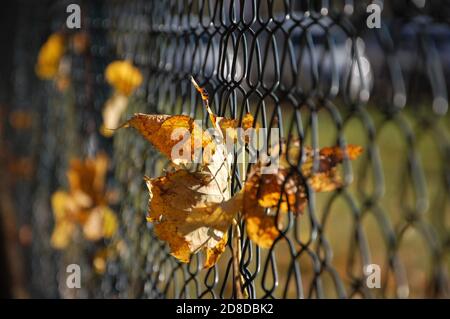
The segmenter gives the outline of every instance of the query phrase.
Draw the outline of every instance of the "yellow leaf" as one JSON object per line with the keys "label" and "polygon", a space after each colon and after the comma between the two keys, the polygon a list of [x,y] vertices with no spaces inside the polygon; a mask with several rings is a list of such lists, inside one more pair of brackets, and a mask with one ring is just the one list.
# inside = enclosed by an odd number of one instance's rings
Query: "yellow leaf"
{"label": "yellow leaf", "polygon": [[96,273],[101,274],[105,273],[107,261],[108,255],[108,250],[105,248],[97,251],[93,259],[93,265],[96,272]]}
{"label": "yellow leaf", "polygon": [[223,252],[225,251],[227,242],[228,242],[228,238],[227,233],[225,233],[222,239],[218,242],[216,246],[211,248],[206,248],[206,256],[204,264],[204,268],[210,268],[215,265]]}
{"label": "yellow leaf", "polygon": [[[191,162],[196,150],[209,147],[212,153],[215,149],[215,145],[210,135],[203,131],[200,125],[195,122],[195,120],[185,115],[177,115],[173,116],[167,115],[150,115],[138,113],[133,116],[130,120],[125,123],[124,127],[130,126],[136,129],[142,136],[176,164]],[[172,153],[176,145],[180,151],[187,150],[189,154]],[[205,152],[204,162],[208,162],[209,154]]]}
{"label": "yellow leaf", "polygon": [[188,262],[191,254],[204,250],[206,254],[205,267],[210,267],[215,263],[225,247],[226,240],[224,237],[233,219],[242,206],[242,194],[231,198],[228,187],[228,176],[229,172],[228,165],[213,164],[203,167],[200,171],[192,172],[182,169],[167,173],[165,176],[152,179],[146,178],[150,196],[149,201],[149,211],[147,220],[154,224],[156,234],[160,239],[168,242],[172,255],[183,262]]}
{"label": "yellow leaf", "polygon": [[104,204],[105,198],[104,200],[105,193],[104,188],[105,178],[108,166],[108,159],[105,153],[100,153],[94,158],[89,158],[85,160],[75,159],[71,160],[70,167],[67,173],[68,180],[71,193],[82,192],[91,198],[94,205]]}
{"label": "yellow leaf", "polygon": [[71,241],[76,225],[68,220],[61,220],[55,224],[55,227],[51,236],[51,246],[57,249],[63,249],[67,247]]}
{"label": "yellow leaf", "polygon": [[89,240],[98,240],[104,238],[111,238],[117,229],[118,225],[117,218],[107,205],[108,201],[106,197],[105,184],[105,178],[108,165],[108,159],[105,154],[100,153],[94,158],[89,158],[85,160],[75,159],[71,161],[67,175],[69,182],[69,192],[59,190],[52,195],[52,206],[55,219],[55,228],[52,237],[52,245],[56,248],[61,249],[66,247],[70,241],[72,234],[76,227],[82,227],[84,236]]}
{"label": "yellow leaf", "polygon": [[107,82],[118,92],[123,95],[128,96],[132,94],[134,90],[142,84],[143,78],[141,73],[138,68],[132,65],[131,61],[114,61],[108,65],[105,71],[105,77]]}
{"label": "yellow leaf", "polygon": [[117,218],[115,214],[109,207],[105,206],[103,208],[103,237],[106,238],[111,238],[116,232],[118,228],[118,223]]}
{"label": "yellow leaf", "polygon": [[[247,232],[251,240],[262,247],[270,247],[279,234],[278,228],[275,222],[275,214],[278,207],[281,214],[290,211],[297,215],[302,213],[307,202],[306,182],[316,192],[327,192],[342,186],[341,179],[336,166],[343,161],[345,153],[349,159],[356,159],[362,152],[362,147],[350,145],[344,150],[337,147],[327,147],[319,150],[319,163],[317,172],[313,172],[313,152],[311,148],[305,146],[305,153],[306,157],[301,167],[302,175],[293,167],[286,165],[279,168],[277,174],[261,174],[261,164],[254,165],[244,186],[244,198],[243,211],[247,227]],[[286,156],[286,147],[283,147],[284,152],[281,156]],[[270,211],[271,215],[267,214],[266,210]]]}
{"label": "yellow leaf", "polygon": [[[306,201],[306,197],[300,176],[294,172],[289,172],[289,170],[285,168],[279,168],[277,174],[262,174],[260,164],[253,166],[244,187],[245,189],[244,212],[251,210],[253,206],[257,206],[252,202],[256,201],[258,205],[264,208],[276,208],[280,202],[280,210],[286,213],[289,209],[297,214],[301,213],[304,207]],[[252,205],[247,209],[245,204]]]}
{"label": "yellow leaf", "polygon": [[83,227],[83,231],[85,236],[87,240],[95,241],[99,240],[103,238],[111,238],[117,229],[118,225],[116,217],[112,210],[105,206],[97,206],[91,211],[87,220]]}
{"label": "yellow leaf", "polygon": [[279,232],[275,224],[275,219],[271,216],[265,215],[264,210],[258,211],[259,213],[252,215],[246,217],[246,227],[247,233],[249,237],[254,243],[263,248],[270,248],[272,245],[274,240],[279,236]]}
{"label": "yellow leaf", "polygon": [[[229,138],[233,138],[235,142],[238,138],[237,129],[239,126],[239,119],[231,119],[227,118],[217,117],[216,120],[221,130],[224,137]],[[244,131],[248,129],[253,127],[254,118],[251,113],[246,113],[242,120],[242,126],[241,126]],[[249,136],[246,136],[245,139],[248,144],[249,141]],[[257,124],[255,128],[260,127]]]}
{"label": "yellow leaf", "polygon": [[65,52],[65,39],[63,35],[59,33],[53,33],[47,40],[41,48],[37,60],[36,69],[36,73],[40,79],[51,79],[56,76],[59,66],[60,61],[63,56]]}
{"label": "yellow leaf", "polygon": [[67,209],[66,204],[69,198],[69,196],[67,192],[63,191],[56,191],[56,192],[52,194],[51,201],[54,218],[56,222],[57,222],[66,218],[67,214]]}

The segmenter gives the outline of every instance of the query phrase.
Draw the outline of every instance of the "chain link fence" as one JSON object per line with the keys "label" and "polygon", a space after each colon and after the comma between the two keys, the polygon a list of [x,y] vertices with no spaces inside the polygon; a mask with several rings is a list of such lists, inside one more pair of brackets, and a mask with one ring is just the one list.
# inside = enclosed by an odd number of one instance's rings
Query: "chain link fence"
{"label": "chain link fence", "polygon": [[[329,193],[308,193],[308,204],[303,215],[295,219],[290,213],[286,225],[270,249],[261,249],[249,240],[241,224],[242,235],[240,272],[248,298],[364,298],[449,297],[450,245],[450,119],[448,108],[448,92],[450,80],[450,8],[446,1],[374,1],[382,9],[381,28],[367,28],[369,1],[220,0],[120,1],[18,1],[10,7],[18,18],[1,28],[14,29],[9,43],[2,42],[6,74],[10,75],[1,86],[3,150],[1,172],[11,177],[2,182],[14,207],[14,215],[2,206],[2,216],[14,216],[25,269],[19,270],[26,292],[35,297],[156,298],[233,298],[236,294],[233,285],[231,243],[215,267],[205,270],[196,254],[189,264],[180,263],[170,255],[168,247],[156,237],[145,218],[149,196],[142,176],[159,177],[168,162],[133,130],[119,130],[111,140],[99,135],[103,105],[111,93],[103,74],[107,64],[116,59],[129,59],[142,71],[144,82],[130,100],[123,121],[135,113],[185,114],[208,122],[201,110],[201,100],[189,80],[191,74],[208,90],[212,108],[217,115],[240,119],[249,111],[264,128],[280,127],[280,136],[288,141],[295,138],[315,149],[326,146],[356,144],[365,148],[362,157],[352,162],[344,161],[342,173],[347,186]],[[69,250],[57,252],[51,248],[49,239],[54,226],[49,197],[58,188],[67,184],[65,173],[70,158],[94,155],[103,149],[112,159],[113,169],[108,178],[108,185],[118,191],[121,200],[114,207],[120,221],[119,232],[105,244],[120,248],[120,252],[108,258],[105,273],[96,273],[91,261],[99,244],[80,242]],[[82,31],[88,34],[89,50],[83,54],[69,53],[71,88],[63,93],[34,76],[34,66],[40,45],[51,32],[65,30],[66,6],[78,2],[82,11]],[[82,289],[65,288],[66,264],[78,263],[82,270]],[[381,288],[368,288],[364,265],[377,264],[381,271]],[[19,111],[30,115],[32,124],[26,129],[15,127],[11,118]],[[242,187],[243,167],[233,167],[232,189],[236,192]],[[10,165],[21,158],[30,168],[25,175],[23,167],[16,172]]]}

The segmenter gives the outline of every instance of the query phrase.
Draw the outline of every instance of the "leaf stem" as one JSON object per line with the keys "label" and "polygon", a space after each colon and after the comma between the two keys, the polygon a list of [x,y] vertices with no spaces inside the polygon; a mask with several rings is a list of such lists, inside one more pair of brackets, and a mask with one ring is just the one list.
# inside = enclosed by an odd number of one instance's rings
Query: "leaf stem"
{"label": "leaf stem", "polygon": [[241,237],[239,228],[239,224],[236,219],[233,219],[232,253],[233,271],[233,278],[235,293],[237,299],[244,299],[243,289],[242,285],[243,279],[240,273],[240,269],[241,251],[240,247],[241,241]]}

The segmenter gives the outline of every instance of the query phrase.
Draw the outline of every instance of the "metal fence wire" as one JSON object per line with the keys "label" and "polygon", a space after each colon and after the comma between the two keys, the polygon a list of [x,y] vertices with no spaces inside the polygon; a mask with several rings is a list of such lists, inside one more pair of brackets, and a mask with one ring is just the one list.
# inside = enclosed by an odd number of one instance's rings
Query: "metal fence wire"
{"label": "metal fence wire", "polygon": [[[143,176],[160,177],[167,161],[133,130],[119,130],[111,140],[99,135],[102,108],[110,93],[103,76],[106,65],[115,59],[129,59],[142,71],[145,81],[131,99],[123,121],[136,113],[184,114],[207,121],[201,107],[201,100],[190,82],[191,75],[208,91],[212,108],[217,115],[239,119],[249,111],[264,128],[280,127],[280,136],[287,140],[297,138],[315,149],[325,146],[359,144],[365,149],[359,160],[343,162],[342,174],[347,186],[328,193],[311,193],[303,215],[296,218],[289,212],[287,222],[270,249],[259,248],[247,238],[244,225],[240,224],[242,235],[240,272],[248,298],[364,298],[449,297],[450,245],[450,123],[447,92],[450,86],[450,8],[447,1],[374,1],[382,10],[380,28],[368,28],[367,23],[369,1],[337,1],[253,0],[81,1],[82,30],[89,35],[90,45],[87,54],[71,56],[71,91],[62,93],[31,75],[39,47],[49,33],[64,29],[67,5],[75,1],[18,1],[12,72],[16,89],[5,93],[10,95],[5,113],[27,106],[33,117],[33,126],[27,133],[10,127],[8,137],[16,154],[30,153],[36,164],[33,176],[15,186],[17,195],[27,189],[27,201],[21,195],[14,198],[20,209],[19,225],[31,224],[34,239],[25,254],[30,261],[30,288],[33,296],[48,297],[169,298],[232,298],[236,296],[232,276],[231,237],[226,251],[214,267],[204,270],[197,254],[186,265],[171,256],[168,247],[154,235],[151,224],[146,223],[148,195]],[[114,207],[120,220],[119,230],[109,244],[121,246],[120,253],[109,258],[104,275],[96,274],[90,261],[96,244],[80,242],[74,250],[55,252],[49,243],[53,222],[49,198],[56,189],[66,184],[65,173],[70,157],[91,155],[105,149],[113,161],[114,170],[108,177],[108,184],[120,192],[120,202]],[[65,266],[70,263],[80,263],[83,277],[82,289],[65,289]],[[380,265],[381,288],[368,287],[364,265]],[[232,189],[236,193],[242,185],[243,167],[233,167]],[[300,164],[290,169],[299,171]]]}

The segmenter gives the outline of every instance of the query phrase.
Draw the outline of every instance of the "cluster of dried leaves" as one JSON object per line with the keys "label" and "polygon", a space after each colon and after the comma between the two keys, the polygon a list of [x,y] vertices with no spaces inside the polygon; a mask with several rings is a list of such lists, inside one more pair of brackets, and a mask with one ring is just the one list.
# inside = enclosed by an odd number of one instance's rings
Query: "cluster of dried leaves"
{"label": "cluster of dried leaves", "polygon": [[[344,156],[354,160],[362,151],[361,147],[351,145],[344,149],[333,147],[322,148],[318,153],[319,159],[318,169],[313,170],[314,152],[311,148],[303,147],[305,151],[303,163],[300,170],[292,169],[288,163],[286,151],[282,154],[281,166],[276,174],[261,174],[261,162],[253,166],[242,190],[232,196],[230,190],[231,164],[226,152],[223,136],[220,143],[195,123],[193,118],[183,115],[158,115],[136,114],[123,126],[136,128],[140,134],[162,153],[171,159],[172,148],[184,138],[173,139],[172,132],[179,127],[190,131],[190,138],[184,141],[187,147],[182,149],[190,151],[192,159],[195,155],[195,145],[210,149],[203,157],[203,162],[194,170],[182,161],[172,161],[171,169],[163,176],[155,178],[144,177],[150,194],[147,220],[153,224],[157,236],[169,244],[172,255],[183,262],[188,262],[192,254],[203,251],[205,255],[204,267],[208,268],[214,265],[225,249],[227,242],[227,232],[232,224],[240,220],[240,215],[245,220],[248,234],[251,240],[261,247],[270,247],[279,234],[277,220],[275,212],[279,209],[282,214],[291,211],[297,215],[302,213],[307,201],[307,189],[310,188],[317,192],[330,191],[342,185],[336,166],[344,160]],[[208,106],[208,94],[193,81],[203,100],[214,128],[223,134],[224,130],[238,127],[238,120],[219,117],[214,114]],[[257,126],[251,114],[246,114],[241,124],[244,129]],[[297,143],[296,154],[289,154],[298,160],[300,145]]]}
{"label": "cluster of dried leaves", "polygon": [[[110,208],[113,192],[107,192],[105,188],[105,178],[108,165],[108,160],[106,155],[102,153],[94,158],[89,158],[85,160],[75,159],[71,161],[67,174],[69,189],[56,191],[52,196],[51,200],[54,216],[55,224],[51,239],[52,246],[57,249],[65,249],[80,236],[90,241],[96,241],[106,238],[111,238],[118,228],[118,223],[116,215]],[[73,33],[59,32],[52,33],[41,47],[34,70],[40,79],[53,81],[57,90],[63,92],[70,87],[70,78],[71,66],[70,53],[78,55],[88,54],[90,42],[88,34],[82,31]],[[106,136],[110,136],[111,131],[104,128],[116,128],[122,114],[126,109],[129,97],[142,82],[142,73],[128,61],[114,61],[105,69],[105,79],[114,88],[112,97],[106,102],[103,112],[104,124],[101,131]],[[93,265],[95,270],[100,273],[104,271],[107,257],[124,250],[120,242],[110,244],[98,250],[93,259]],[[26,127],[30,125],[28,117],[22,114],[18,114],[10,119],[16,127]],[[15,167],[22,163],[16,162]]]}
{"label": "cluster of dried leaves", "polygon": [[52,196],[51,201],[54,215],[55,225],[51,239],[51,243],[54,248],[63,249],[67,247],[72,241],[77,232],[81,230],[83,237],[90,241],[96,241],[105,238],[111,238],[116,231],[118,226],[116,215],[109,207],[109,197],[105,189],[105,177],[108,166],[108,159],[105,154],[101,153],[94,158],[89,158],[84,160],[74,159],[70,162],[70,166],[67,173],[69,187],[69,191],[61,190],[56,191]]}

